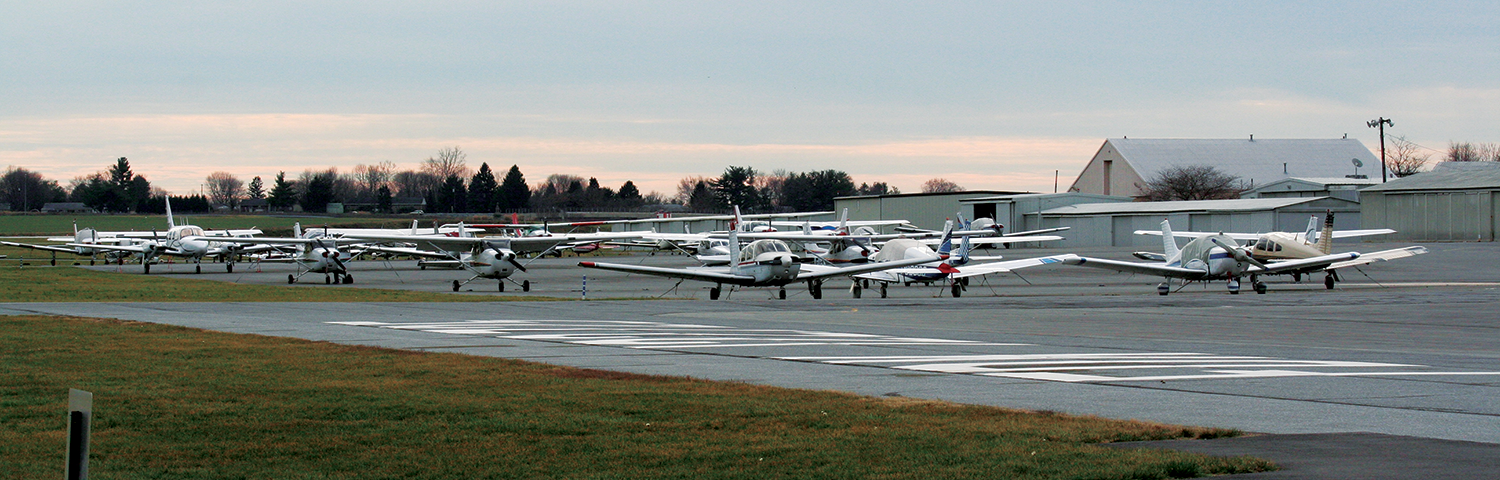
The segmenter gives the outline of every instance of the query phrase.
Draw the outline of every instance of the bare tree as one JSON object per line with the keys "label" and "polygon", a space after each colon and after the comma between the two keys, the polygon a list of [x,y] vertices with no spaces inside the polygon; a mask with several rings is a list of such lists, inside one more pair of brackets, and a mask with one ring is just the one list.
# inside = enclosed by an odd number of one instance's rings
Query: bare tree
{"label": "bare tree", "polygon": [[443,178],[430,173],[410,170],[406,170],[394,173],[391,180],[394,185],[393,189],[398,197],[423,197],[429,192],[434,191],[442,184]]}
{"label": "bare tree", "polygon": [[680,179],[677,188],[677,194],[672,198],[672,202],[684,205],[688,205],[694,191],[700,183],[705,184],[710,180],[703,176],[690,176]]}
{"label": "bare tree", "polygon": [[1448,150],[1445,155],[1444,161],[1457,162],[1472,162],[1485,160],[1480,151],[1481,147],[1469,142],[1460,142],[1450,141]]}
{"label": "bare tree", "polygon": [[1408,140],[1403,136],[1390,137],[1387,152],[1387,167],[1397,178],[1413,175],[1420,172],[1426,165],[1430,158],[1430,154],[1420,152],[1422,147]]}
{"label": "bare tree", "polygon": [[966,190],[957,184],[942,178],[935,178],[924,182],[921,188],[922,193],[942,193],[961,192]]}
{"label": "bare tree", "polygon": [[357,197],[364,200],[370,200],[374,199],[379,189],[383,186],[389,188],[396,166],[393,162],[383,161],[373,165],[356,165],[350,174],[351,180],[356,184]]}
{"label": "bare tree", "polygon": [[430,157],[421,164],[421,172],[431,174],[440,179],[445,179],[451,176],[456,176],[460,178],[466,178],[470,176],[469,169],[466,165],[466,155],[459,147],[440,149],[436,157]]}
{"label": "bare tree", "polygon": [[1136,184],[1143,193],[1137,198],[1147,201],[1204,200],[1223,199],[1236,199],[1247,190],[1237,176],[1231,175],[1220,171],[1214,167],[1206,165],[1170,166],[1162,170],[1144,185]]}
{"label": "bare tree", "polygon": [[222,171],[217,171],[208,175],[205,180],[208,190],[207,195],[211,204],[232,207],[237,206],[244,193],[244,183],[231,173]]}

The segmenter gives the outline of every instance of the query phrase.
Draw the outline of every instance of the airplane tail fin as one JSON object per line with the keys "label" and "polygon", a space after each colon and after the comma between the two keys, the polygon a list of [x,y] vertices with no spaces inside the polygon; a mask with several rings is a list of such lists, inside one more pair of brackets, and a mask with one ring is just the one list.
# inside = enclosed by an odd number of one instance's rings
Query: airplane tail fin
{"label": "airplane tail fin", "polygon": [[847,207],[842,210],[840,219],[840,223],[836,234],[849,234],[850,232],[847,226],[848,213],[848,209]]}
{"label": "airplane tail fin", "polygon": [[954,228],[953,222],[951,220],[946,222],[939,246],[936,252],[943,258],[948,258],[953,248],[952,239],[952,232]]}
{"label": "airplane tail fin", "polygon": [[169,228],[175,228],[175,224],[170,203],[170,196],[166,196],[165,199],[166,214]]}
{"label": "airplane tail fin", "polygon": [[1303,240],[1310,243],[1316,243],[1319,239],[1317,235],[1317,218],[1315,214],[1309,217],[1309,222],[1304,233],[1304,237]]}
{"label": "airplane tail fin", "polygon": [[731,267],[737,269],[739,260],[740,250],[737,232],[734,228],[728,231],[728,244],[729,260]]}
{"label": "airplane tail fin", "polygon": [[1175,237],[1172,232],[1169,220],[1164,219],[1161,224],[1161,228],[1163,241],[1164,256],[1170,261],[1180,256],[1180,250],[1176,243]]}
{"label": "airplane tail fin", "polygon": [[303,238],[303,232],[300,226],[300,222],[294,222],[294,237],[299,238]]}
{"label": "airplane tail fin", "polygon": [[410,231],[412,235],[416,235],[420,233],[418,231],[419,227],[418,224],[418,220],[414,219],[411,227]]}
{"label": "airplane tail fin", "polygon": [[961,211],[955,213],[958,220],[956,227],[959,230],[968,230],[971,224],[971,222],[964,217]]}
{"label": "airplane tail fin", "polygon": [[1317,243],[1317,248],[1325,255],[1331,253],[1333,236],[1334,215],[1331,211],[1327,211],[1322,232]]}
{"label": "airplane tail fin", "polygon": [[970,236],[963,236],[961,239],[960,245],[953,257],[957,260],[949,260],[951,264],[958,265],[968,264],[971,247]]}
{"label": "airplane tail fin", "polygon": [[729,230],[731,231],[735,231],[741,228],[742,222],[739,206],[735,205],[733,208],[733,213],[734,213]]}

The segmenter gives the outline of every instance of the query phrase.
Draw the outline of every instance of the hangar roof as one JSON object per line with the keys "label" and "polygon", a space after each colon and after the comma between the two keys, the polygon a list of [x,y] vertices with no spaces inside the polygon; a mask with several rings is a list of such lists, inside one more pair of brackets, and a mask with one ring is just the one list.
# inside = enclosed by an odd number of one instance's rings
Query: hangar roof
{"label": "hangar roof", "polygon": [[1350,159],[1360,159],[1364,172],[1378,174],[1379,159],[1357,139],[1138,139],[1120,138],[1107,141],[1145,179],[1149,180],[1158,172],[1173,166],[1208,165],[1257,185],[1289,177],[1341,177],[1356,172]]}
{"label": "hangar roof", "polygon": [[[1265,198],[1218,200],[1179,201],[1163,202],[1136,202],[1080,204],[1055,208],[1044,211],[1042,215],[1093,215],[1116,214],[1153,214],[1187,212],[1221,212],[1271,210],[1306,203],[1327,200],[1331,197],[1296,197],[1294,198]],[[1344,202],[1353,203],[1346,200],[1338,200]]]}
{"label": "hangar roof", "polygon": [[1362,190],[1364,191],[1387,192],[1422,190],[1446,190],[1491,189],[1500,188],[1500,163],[1492,162],[1444,162],[1437,164],[1434,170],[1394,180]]}

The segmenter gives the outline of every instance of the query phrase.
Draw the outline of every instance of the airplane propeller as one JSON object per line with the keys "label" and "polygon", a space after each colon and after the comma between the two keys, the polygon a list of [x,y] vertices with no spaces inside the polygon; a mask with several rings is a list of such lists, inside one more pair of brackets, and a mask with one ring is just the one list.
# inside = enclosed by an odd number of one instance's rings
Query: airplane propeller
{"label": "airplane propeller", "polygon": [[1211,237],[1209,240],[1214,244],[1222,248],[1228,252],[1238,261],[1251,264],[1263,269],[1269,268],[1265,264],[1249,256],[1242,247],[1226,245],[1218,239]]}

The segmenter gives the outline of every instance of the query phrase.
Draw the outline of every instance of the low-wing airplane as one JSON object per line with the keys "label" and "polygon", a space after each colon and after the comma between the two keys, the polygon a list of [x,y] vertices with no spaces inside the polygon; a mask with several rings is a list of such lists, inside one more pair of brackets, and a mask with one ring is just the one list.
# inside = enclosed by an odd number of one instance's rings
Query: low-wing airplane
{"label": "low-wing airplane", "polygon": [[[1026,237],[1069,230],[1072,227],[1058,227],[1008,233],[1004,233],[1004,225],[997,223],[992,219],[987,217],[981,217],[970,221],[965,219],[961,211],[956,214],[958,221],[953,235],[958,236],[983,237],[989,236],[1010,237]],[[932,236],[939,236],[942,231],[923,229],[908,225],[896,227],[897,232],[912,234],[926,234]],[[1004,245],[1009,249],[1009,244]]]}
{"label": "low-wing airplane", "polygon": [[[581,234],[554,234],[547,236],[519,237],[487,237],[432,235],[398,235],[352,234],[343,238],[367,242],[402,242],[416,245],[416,247],[365,246],[366,251],[374,251],[435,259],[418,261],[419,268],[436,267],[461,268],[469,271],[475,275],[464,281],[453,280],[453,291],[479,278],[499,280],[499,291],[504,291],[505,281],[517,282],[509,278],[518,270],[525,272],[525,267],[516,258],[518,254],[537,253],[538,257],[560,248],[570,248],[580,244],[639,237],[640,233],[585,233]],[[529,293],[531,285],[529,279],[516,284]]]}
{"label": "low-wing airplane", "polygon": [[150,265],[163,255],[185,258],[195,264],[195,271],[201,274],[201,264],[204,257],[218,257],[226,261],[226,271],[233,272],[234,260],[239,254],[247,253],[246,249],[229,240],[261,233],[259,229],[231,230],[207,230],[195,225],[176,225],[168,198],[166,205],[166,214],[168,229],[165,234],[157,235],[154,231],[150,237],[143,237],[132,234],[128,238],[142,238],[138,243],[130,244],[80,243],[68,243],[67,246],[78,248],[89,248],[131,253],[140,255],[144,273],[150,274]]}
{"label": "low-wing airplane", "polygon": [[[1176,278],[1185,282],[1199,281],[1226,280],[1231,295],[1239,292],[1240,278],[1249,275],[1254,291],[1263,295],[1268,287],[1256,277],[1262,275],[1323,270],[1338,262],[1353,260],[1361,256],[1356,252],[1323,255],[1268,264],[1252,258],[1248,248],[1240,246],[1229,235],[1213,235],[1198,237],[1179,249],[1168,220],[1161,223],[1165,261],[1149,263],[1122,261],[1079,256],[1067,259],[1063,263],[1164,277],[1167,281],[1158,285],[1158,293],[1166,296],[1170,291],[1170,280]],[[1332,288],[1334,280],[1331,272],[1324,284]]]}
{"label": "low-wing airplane", "polygon": [[[845,276],[918,264],[938,260],[938,257],[918,258],[886,263],[869,263],[841,268],[811,264],[802,264],[783,241],[775,239],[756,240],[741,248],[739,244],[738,232],[732,231],[728,234],[728,245],[733,263],[722,267],[705,267],[671,268],[597,262],[580,262],[578,266],[715,283],[709,292],[711,300],[719,300],[724,285],[750,287],[779,286],[779,297],[784,299],[786,295],[785,285],[797,282],[805,282],[813,299],[821,299],[823,281],[831,277]],[[856,282],[851,288],[851,292],[857,299],[860,295],[860,285]]]}
{"label": "low-wing airplane", "polygon": [[[1306,231],[1301,233],[1271,232],[1257,234],[1239,233],[1228,233],[1224,234],[1236,240],[1246,241],[1252,258],[1271,263],[1287,260],[1303,259],[1332,254],[1332,240],[1339,238],[1348,238],[1395,233],[1392,229],[1370,229],[1337,231],[1333,229],[1334,213],[1327,212],[1321,232],[1317,230],[1317,216],[1310,217]],[[1427,253],[1427,248],[1420,246],[1412,246],[1361,254],[1359,258],[1335,263],[1322,270],[1334,271],[1341,268],[1352,267],[1413,256]],[[1174,237],[1197,238],[1214,235],[1202,232],[1171,232]],[[1147,260],[1164,261],[1161,255],[1153,252],[1135,252],[1135,256]],[[1288,271],[1296,281],[1301,281],[1301,274],[1316,272],[1317,268]],[[1159,231],[1137,230],[1137,235],[1164,235]],[[1332,280],[1337,280],[1339,276],[1335,273],[1325,278],[1325,284],[1332,289]]]}
{"label": "low-wing airplane", "polygon": [[[987,257],[976,257],[969,255],[972,249],[970,236],[961,237],[957,249],[952,246],[952,226],[951,221],[945,229],[946,233],[935,252],[926,243],[910,239],[896,239],[886,242],[879,251],[871,257],[871,262],[887,262],[901,259],[937,256],[943,260],[925,264],[855,275],[857,279],[879,282],[881,297],[885,299],[888,284],[897,283],[908,285],[915,283],[929,284],[933,282],[946,281],[953,297],[959,297],[966,288],[969,277],[1007,272],[1027,267],[1058,263],[1074,255],[1068,254],[1004,261],[999,256]],[[982,263],[971,263],[977,260],[994,260]]]}

